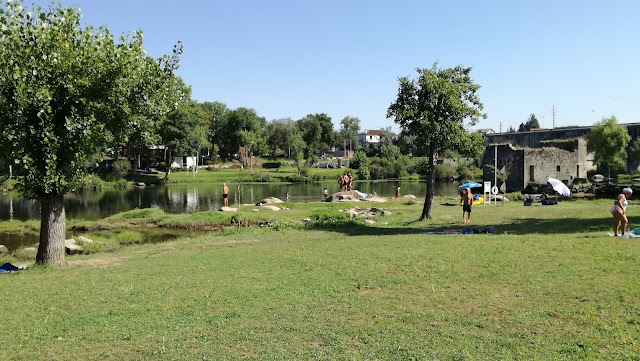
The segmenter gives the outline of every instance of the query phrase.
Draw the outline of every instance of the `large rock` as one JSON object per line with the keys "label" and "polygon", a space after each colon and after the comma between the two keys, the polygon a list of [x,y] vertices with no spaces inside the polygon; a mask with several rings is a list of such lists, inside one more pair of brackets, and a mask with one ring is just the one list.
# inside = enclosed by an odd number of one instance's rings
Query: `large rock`
{"label": "large rock", "polygon": [[376,222],[370,219],[366,219],[363,221],[367,224],[373,225],[377,223]]}
{"label": "large rock", "polygon": [[329,196],[326,201],[329,202],[335,202],[354,201],[358,201],[364,198],[357,192],[355,191],[343,191],[345,192],[341,192],[333,193],[335,194]]}
{"label": "large rock", "polygon": [[95,241],[87,237],[81,235],[81,236],[78,237],[78,240],[83,242],[86,243],[92,243]]}
{"label": "large rock", "polygon": [[220,211],[225,212],[237,212],[238,210],[238,208],[226,207],[221,207]]}
{"label": "large rock", "polygon": [[72,255],[82,253],[85,249],[81,246],[76,244],[76,241],[73,239],[68,239],[64,241],[65,249],[67,255]]}
{"label": "large rock", "polygon": [[418,198],[416,196],[411,194],[406,194],[408,195],[403,196],[403,198],[407,198],[414,199]]}
{"label": "large rock", "polygon": [[276,206],[269,206],[263,205],[262,208],[268,209],[274,211],[280,211],[281,209],[280,207]]}
{"label": "large rock", "polygon": [[374,196],[370,196],[361,200],[365,201],[374,202],[378,202],[383,203],[381,202],[386,202],[388,199],[384,197]]}
{"label": "large rock", "polygon": [[3,245],[0,245],[0,252],[1,254],[8,253],[9,251],[7,247]]}
{"label": "large rock", "polygon": [[270,198],[266,198],[256,204],[256,205],[260,205],[274,203],[284,203],[283,201],[275,197],[268,197]]}

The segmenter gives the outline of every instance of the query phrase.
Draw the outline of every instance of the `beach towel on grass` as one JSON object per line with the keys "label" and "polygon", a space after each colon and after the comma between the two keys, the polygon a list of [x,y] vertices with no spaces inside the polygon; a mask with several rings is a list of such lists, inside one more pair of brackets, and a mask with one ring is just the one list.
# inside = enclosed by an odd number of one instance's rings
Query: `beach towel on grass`
{"label": "beach towel on grass", "polygon": [[1,266],[0,267],[0,273],[9,273],[21,270],[22,269],[10,263],[6,263]]}
{"label": "beach towel on grass", "polygon": [[[640,238],[640,235],[637,235],[632,232],[626,232],[625,234],[620,236],[622,238]],[[607,233],[608,236],[612,236],[613,238],[614,234],[612,233]]]}

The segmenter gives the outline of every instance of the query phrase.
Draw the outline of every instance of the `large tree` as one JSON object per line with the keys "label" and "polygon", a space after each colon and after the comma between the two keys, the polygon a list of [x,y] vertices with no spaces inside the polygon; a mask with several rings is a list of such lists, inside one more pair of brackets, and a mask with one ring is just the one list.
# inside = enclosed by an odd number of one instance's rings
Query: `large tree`
{"label": "large tree", "polygon": [[339,132],[344,143],[349,146],[349,150],[351,150],[353,144],[357,141],[355,136],[360,130],[360,120],[356,117],[347,116],[340,121],[340,128]]}
{"label": "large tree", "polygon": [[174,57],[167,57],[157,60],[147,57],[142,45],[142,33],[137,31],[116,41],[108,29],[80,25],[81,16],[78,10],[55,5],[45,9],[37,7],[27,11],[20,1],[7,2],[0,11],[0,128],[4,130],[0,142],[0,158],[13,162],[15,171],[21,176],[19,186],[24,195],[41,202],[41,219],[40,242],[35,262],[42,265],[66,266],[64,243],[66,226],[63,196],[84,173],[85,168],[100,155],[105,146],[125,142],[127,134],[136,127],[136,122],[146,121],[167,110],[174,101],[171,90],[180,47],[175,49]]}
{"label": "large tree", "polygon": [[473,82],[470,76],[471,69],[460,66],[445,69],[437,68],[437,62],[429,69],[416,69],[419,77],[414,80],[404,77],[399,78],[399,86],[397,100],[388,108],[387,117],[393,117],[403,131],[416,136],[418,151],[428,157],[428,163],[426,167],[427,183],[427,189],[424,206],[420,219],[431,218],[431,209],[434,193],[435,176],[434,167],[434,155],[448,149],[456,149],[463,152],[469,151],[473,148],[480,146],[481,142],[479,137],[474,136],[465,129],[465,120],[470,126],[475,124],[479,118],[487,116],[481,113],[483,106],[478,97],[477,92],[480,86]]}
{"label": "large tree", "polygon": [[202,110],[208,114],[208,121],[209,125],[208,140],[211,146],[211,157],[217,156],[214,151],[217,145],[218,149],[222,141],[224,130],[226,126],[227,117],[229,110],[225,104],[220,102],[205,102],[203,103],[198,103]]}
{"label": "large tree", "polygon": [[192,101],[183,101],[178,104],[177,108],[169,113],[162,121],[158,128],[158,132],[164,145],[169,148],[168,162],[171,162],[172,155],[179,156],[197,156],[199,152],[202,148],[208,147],[208,133],[209,129],[208,118],[208,114],[204,111],[200,105]]}
{"label": "large tree", "polygon": [[221,152],[228,156],[237,152],[242,145],[243,147],[241,131],[253,131],[257,136],[262,137],[267,126],[266,119],[257,115],[257,112],[253,109],[241,107],[234,110],[231,110],[226,113],[224,126],[216,136],[220,141]]}
{"label": "large tree", "polygon": [[600,166],[607,168],[609,177],[611,168],[620,169],[626,167],[627,154],[626,149],[630,139],[627,128],[623,125],[619,125],[615,116],[608,118],[604,118],[599,122],[593,126],[589,133],[585,136],[587,143],[587,150],[594,153],[594,163]]}
{"label": "large tree", "polygon": [[520,124],[518,131],[520,132],[529,131],[532,129],[540,128],[540,125],[538,120],[534,113],[531,113],[527,121],[523,123]]}
{"label": "large tree", "polygon": [[276,156],[282,154],[289,156],[291,156],[291,144],[292,136],[299,131],[296,122],[289,118],[283,118],[281,119],[277,119],[270,122],[267,127],[266,141],[272,156]]}
{"label": "large tree", "polygon": [[331,121],[331,117],[324,113],[317,113],[315,114],[310,114],[298,121],[298,125],[303,139],[307,146],[306,151],[306,155],[316,154],[328,151],[330,147],[334,142],[334,134],[333,125]]}

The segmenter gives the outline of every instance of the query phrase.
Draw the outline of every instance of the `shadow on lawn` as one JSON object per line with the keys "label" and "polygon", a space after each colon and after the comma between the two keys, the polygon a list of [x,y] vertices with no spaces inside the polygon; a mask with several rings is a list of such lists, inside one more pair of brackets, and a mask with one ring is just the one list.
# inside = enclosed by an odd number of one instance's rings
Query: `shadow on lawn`
{"label": "shadow on lawn", "polygon": [[[589,219],[571,218],[567,217],[562,219],[550,219],[530,218],[515,220],[511,223],[499,224],[493,225],[497,231],[497,235],[506,234],[522,235],[531,234],[565,234],[589,232],[596,232],[602,235],[612,231],[613,223],[613,218],[593,218]],[[379,227],[375,227],[364,224],[353,224],[346,226],[326,226],[319,225],[314,228],[318,229],[342,233],[349,236],[374,235],[402,235],[421,234],[425,232],[441,232],[446,229],[463,229],[468,228],[475,229],[484,228],[485,224],[470,224],[466,225],[458,224],[449,225],[445,226],[441,225],[431,225],[428,227],[420,227],[422,222],[418,221],[406,222],[406,227],[391,228]],[[640,225],[640,217],[630,217],[628,228],[630,230]]]}

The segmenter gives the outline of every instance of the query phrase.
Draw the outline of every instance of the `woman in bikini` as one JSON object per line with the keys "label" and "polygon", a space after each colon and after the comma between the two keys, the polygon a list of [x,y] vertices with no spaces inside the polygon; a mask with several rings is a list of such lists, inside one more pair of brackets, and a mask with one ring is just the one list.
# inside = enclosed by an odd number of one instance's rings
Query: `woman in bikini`
{"label": "woman in bikini", "polygon": [[626,209],[628,205],[627,199],[632,195],[633,191],[629,188],[624,188],[621,193],[614,202],[614,204],[611,208],[611,212],[614,218],[614,236],[618,236],[618,232],[621,225],[622,227],[622,235],[624,235],[628,221],[626,214]]}

